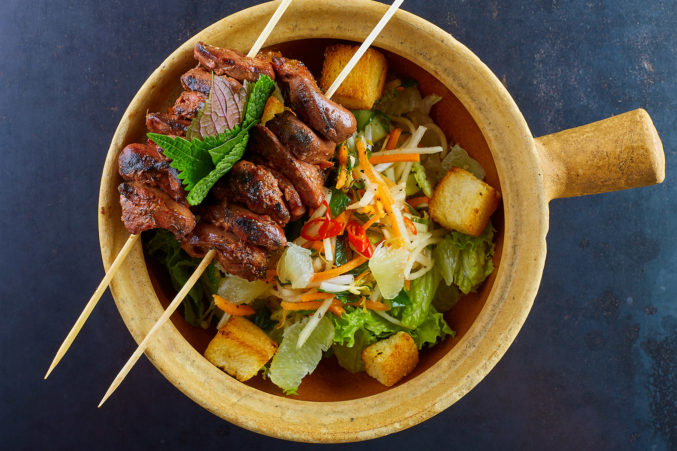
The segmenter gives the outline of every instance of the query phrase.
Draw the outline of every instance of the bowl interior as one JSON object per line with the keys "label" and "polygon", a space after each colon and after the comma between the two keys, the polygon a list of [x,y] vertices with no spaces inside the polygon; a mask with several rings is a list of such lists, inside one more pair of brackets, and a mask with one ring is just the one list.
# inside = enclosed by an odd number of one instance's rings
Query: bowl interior
{"label": "bowl interior", "polygon": [[[401,77],[417,79],[423,95],[436,94],[441,96],[442,100],[432,108],[431,115],[450,141],[457,143],[482,164],[486,172],[486,182],[500,190],[500,183],[495,165],[488,145],[478,126],[461,102],[440,82],[428,72],[397,54],[382,50],[387,56],[391,72]],[[295,399],[313,401],[340,401],[354,399],[376,394],[388,389],[364,373],[352,374],[338,366],[334,357],[324,360],[313,374],[305,378]],[[404,383],[422,373],[441,358],[466,334],[482,309],[494,282],[496,270],[477,292],[463,297],[444,317],[457,336],[421,353],[419,366],[398,384]],[[275,45],[271,47],[282,52],[285,56],[301,60],[307,65],[316,77],[320,74],[324,50],[329,45],[341,41],[326,39],[305,39]],[[169,67],[162,85],[152,87],[154,91],[148,106],[149,111],[166,111],[181,91],[179,76],[193,65],[194,61],[182,66]],[[174,324],[186,340],[202,355],[215,330],[204,330],[188,325],[178,312],[171,318]],[[150,277],[158,297],[165,307],[176,292],[171,287],[165,270],[146,255],[146,260]],[[492,218],[493,225],[497,230],[497,247],[493,262],[499,267],[505,229],[502,205]],[[280,389],[259,376],[249,381],[248,385],[271,394],[283,396]],[[146,133],[143,116],[131,121],[133,129],[131,136],[137,136],[140,142]]]}

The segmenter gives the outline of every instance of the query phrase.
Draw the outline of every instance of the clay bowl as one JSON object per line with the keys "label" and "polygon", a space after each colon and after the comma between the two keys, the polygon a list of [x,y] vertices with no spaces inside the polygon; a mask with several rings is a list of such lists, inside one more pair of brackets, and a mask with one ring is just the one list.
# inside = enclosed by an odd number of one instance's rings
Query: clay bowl
{"label": "clay bowl", "polygon": [[[419,80],[423,93],[440,93],[444,100],[433,109],[433,116],[448,136],[469,151],[486,169],[488,182],[502,191],[503,205],[493,220],[499,234],[495,271],[479,293],[465,298],[445,316],[458,337],[423,353],[417,371],[389,390],[364,374],[351,375],[329,360],[304,382],[297,397],[284,397],[277,388],[259,378],[244,385],[210,364],[201,354],[212,334],[188,327],[178,315],[160,330],[145,353],[149,359],[180,391],[223,419],[262,434],[295,441],[342,442],[370,439],[410,427],[446,409],[480,382],[511,345],[529,312],[539,285],[545,259],[549,201],[555,198],[596,193],[658,183],[664,179],[664,157],[660,140],[646,111],[638,110],[578,128],[535,139],[515,103],[500,82],[476,56],[443,30],[409,13],[399,10],[373,45],[387,52],[393,71]],[[107,269],[129,235],[121,223],[117,186],[121,182],[116,172],[116,157],[124,145],[143,140],[145,111],[165,111],[180,92],[179,76],[195,64],[191,52],[197,40],[247,51],[276,7],[275,1],[250,8],[223,19],[194,36],[168,57],[143,85],[124,114],[111,143],[103,173],[100,192],[99,234],[104,265]],[[317,72],[325,45],[336,40],[361,41],[386,11],[384,4],[362,0],[327,2],[295,0],[266,43],[300,59]],[[117,306],[134,339],[140,342],[163,311],[171,292],[162,273],[146,262],[141,245],[137,244],[111,285]]]}

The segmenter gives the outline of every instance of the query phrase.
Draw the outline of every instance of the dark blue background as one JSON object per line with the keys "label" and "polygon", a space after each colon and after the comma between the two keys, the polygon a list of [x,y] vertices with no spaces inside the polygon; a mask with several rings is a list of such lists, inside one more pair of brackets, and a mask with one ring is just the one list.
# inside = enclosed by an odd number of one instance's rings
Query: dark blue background
{"label": "dark blue background", "polygon": [[[677,5],[672,1],[642,0],[532,1],[406,1],[404,8],[439,25],[468,46],[504,81],[536,137],[640,107],[648,109],[664,142],[668,175],[663,185],[630,191],[552,202],[547,264],[541,288],[525,326],[504,358],[480,385],[445,412],[417,426],[389,437],[353,446],[357,448],[562,449],[677,449],[677,286],[675,161],[677,157]],[[63,449],[178,448],[290,448],[297,445],[260,436],[227,423],[205,411],[172,386],[143,358],[104,409],[95,406],[111,379],[135,347],[107,293],[65,359],[46,383],[41,379],[56,348],[102,276],[96,221],[98,187],[106,151],[122,112],[147,76],[185,39],[220,18],[256,2],[252,1],[10,1],[5,1],[0,19],[0,228],[2,240],[0,267],[0,442],[2,447]]]}

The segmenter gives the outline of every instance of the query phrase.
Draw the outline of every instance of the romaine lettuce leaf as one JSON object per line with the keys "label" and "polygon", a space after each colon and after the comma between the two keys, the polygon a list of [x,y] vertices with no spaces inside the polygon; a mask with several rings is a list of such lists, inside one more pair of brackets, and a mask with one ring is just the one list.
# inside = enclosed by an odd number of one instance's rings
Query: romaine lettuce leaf
{"label": "romaine lettuce leaf", "polygon": [[478,238],[455,231],[450,232],[435,248],[433,252],[433,257],[435,261],[435,266],[447,285],[455,284],[465,294],[476,290],[479,286],[493,271],[494,267],[492,257],[495,251],[495,245],[493,241],[494,229],[490,222]]}
{"label": "romaine lettuce leaf", "polygon": [[413,331],[409,332],[420,350],[426,343],[432,346],[436,344],[440,338],[444,338],[448,335],[455,336],[455,332],[450,328],[444,319],[442,313],[438,312],[434,307],[430,307],[427,318]]}
{"label": "romaine lettuce leaf", "polygon": [[402,311],[400,320],[406,326],[414,329],[420,326],[426,319],[440,279],[437,271],[431,270],[422,276],[412,281],[410,286],[409,297],[411,301],[410,305],[405,307]]}

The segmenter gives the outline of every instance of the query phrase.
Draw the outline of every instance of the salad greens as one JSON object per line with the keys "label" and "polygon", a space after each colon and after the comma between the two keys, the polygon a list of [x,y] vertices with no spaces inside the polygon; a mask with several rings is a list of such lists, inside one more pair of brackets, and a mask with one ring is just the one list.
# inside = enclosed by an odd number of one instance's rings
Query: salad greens
{"label": "salad greens", "polygon": [[[144,242],[145,249],[149,255],[165,266],[169,274],[172,285],[177,292],[183,287],[200,262],[200,259],[191,258],[182,250],[180,244],[171,232],[161,229],[154,231],[151,239]],[[190,325],[207,329],[211,324],[211,318],[215,312],[213,303],[211,299],[211,294],[216,293],[222,280],[221,274],[212,262],[200,278],[199,283],[193,286],[188,295],[182,303],[184,318]]]}
{"label": "salad greens", "polygon": [[447,285],[455,284],[463,294],[475,291],[479,286],[493,271],[494,267],[492,257],[495,251],[495,246],[493,239],[495,230],[490,222],[483,232],[477,237],[466,235],[459,232],[453,231],[446,235],[443,241],[436,246],[433,252],[433,256],[437,270]]}

